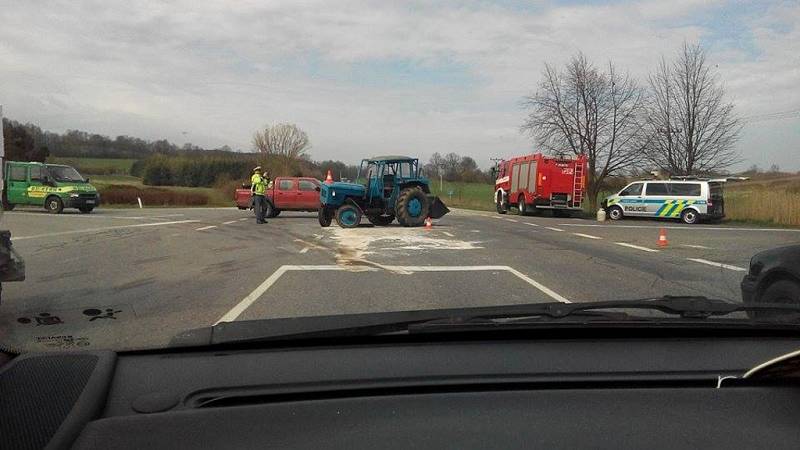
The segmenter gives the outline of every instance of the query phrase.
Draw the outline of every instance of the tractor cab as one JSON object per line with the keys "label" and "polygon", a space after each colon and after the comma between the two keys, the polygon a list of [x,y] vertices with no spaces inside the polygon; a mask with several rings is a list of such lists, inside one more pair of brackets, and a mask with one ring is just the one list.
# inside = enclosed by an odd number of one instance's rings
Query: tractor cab
{"label": "tractor cab", "polygon": [[428,193],[428,181],[419,177],[418,159],[401,156],[381,156],[362,160],[361,167],[359,173],[364,173],[367,201],[374,199],[382,199],[389,201],[397,197],[401,188],[411,185],[416,185]]}

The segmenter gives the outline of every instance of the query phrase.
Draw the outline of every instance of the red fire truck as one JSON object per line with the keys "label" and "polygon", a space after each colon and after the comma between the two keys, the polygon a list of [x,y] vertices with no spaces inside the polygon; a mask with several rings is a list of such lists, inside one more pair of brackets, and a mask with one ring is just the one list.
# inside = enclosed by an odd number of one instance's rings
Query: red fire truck
{"label": "red fire truck", "polygon": [[511,206],[516,206],[523,216],[541,209],[551,209],[556,216],[568,216],[571,211],[581,210],[585,187],[586,157],[582,155],[575,159],[548,157],[538,153],[530,155],[512,158],[499,163],[496,171],[495,196],[496,209],[499,214],[505,214]]}

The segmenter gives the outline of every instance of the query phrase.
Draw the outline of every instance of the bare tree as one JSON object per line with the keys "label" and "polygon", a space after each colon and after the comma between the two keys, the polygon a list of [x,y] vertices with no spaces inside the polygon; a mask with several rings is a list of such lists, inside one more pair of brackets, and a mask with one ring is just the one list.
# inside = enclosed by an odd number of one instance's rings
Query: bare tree
{"label": "bare tree", "polygon": [[734,149],[743,123],[734,115],[734,105],[725,101],[725,93],[717,77],[706,64],[705,54],[700,46],[684,43],[682,51],[674,62],[670,64],[663,57],[655,72],[649,76],[651,95],[646,114],[645,127],[648,138],[645,146],[648,159],[661,169],[675,175],[687,175],[718,171],[740,162],[739,153]]}
{"label": "bare tree", "polygon": [[254,134],[253,141],[253,145],[256,150],[267,155],[278,155],[294,159],[303,157],[306,151],[310,146],[308,135],[294,124],[278,124],[273,126],[267,125],[263,131],[258,131]]}
{"label": "bare tree", "polygon": [[582,53],[577,53],[560,73],[550,65],[546,65],[541,82],[536,93],[523,99],[523,105],[529,112],[521,130],[531,136],[539,146],[551,154],[560,155],[586,155],[588,160],[587,191],[590,207],[595,208],[602,183],[609,175],[632,168],[642,157],[642,145],[646,141],[640,138],[640,119],[643,101],[643,91],[629,75],[619,73],[611,62],[605,72],[594,67]]}

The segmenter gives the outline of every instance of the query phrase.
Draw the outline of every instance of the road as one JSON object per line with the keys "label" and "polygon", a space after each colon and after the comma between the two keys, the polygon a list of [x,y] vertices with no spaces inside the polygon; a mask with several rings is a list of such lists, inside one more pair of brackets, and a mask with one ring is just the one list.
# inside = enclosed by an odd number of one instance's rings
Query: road
{"label": "road", "polygon": [[[0,345],[14,349],[70,348],[75,347],[129,349],[163,346],[178,332],[230,320],[556,301],[593,301],[694,293],[739,302],[739,284],[751,256],[760,250],[800,242],[800,230],[714,225],[685,226],[674,222],[632,220],[615,223],[547,217],[527,217],[458,210],[435,222],[433,229],[363,226],[356,229],[320,228],[313,213],[285,213],[263,225],[256,225],[251,212],[228,208],[155,209],[127,210],[100,208],[90,215],[73,214],[51,215],[35,210],[5,212],[1,227],[11,229],[14,245],[27,262],[27,281],[4,284],[0,316]],[[666,227],[669,246],[656,247],[659,227]]]}

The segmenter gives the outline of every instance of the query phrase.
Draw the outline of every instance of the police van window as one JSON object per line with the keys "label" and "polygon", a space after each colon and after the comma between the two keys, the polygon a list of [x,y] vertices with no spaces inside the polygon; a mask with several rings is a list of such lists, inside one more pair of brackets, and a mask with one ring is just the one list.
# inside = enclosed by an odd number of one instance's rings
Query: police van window
{"label": "police van window", "polygon": [[284,191],[292,190],[294,184],[293,180],[281,180],[279,183],[279,190]]}
{"label": "police van window", "polygon": [[643,184],[641,183],[634,183],[626,188],[617,195],[623,196],[640,195],[641,195]]}
{"label": "police van window", "polygon": [[312,191],[316,190],[316,185],[313,183],[307,180],[300,180],[298,184],[299,184],[299,190],[304,191]]}
{"label": "police van window", "polygon": [[671,195],[678,196],[701,196],[701,185],[698,183],[674,183],[669,186]]}
{"label": "police van window", "polygon": [[30,177],[31,181],[40,181],[42,178],[42,168],[39,166],[31,166],[30,169]]}
{"label": "police van window", "polygon": [[13,181],[27,181],[26,172],[26,166],[12,166],[10,172],[10,179]]}
{"label": "police van window", "polygon": [[670,195],[668,185],[667,183],[648,183],[646,189],[646,195],[650,196],[665,195]]}

